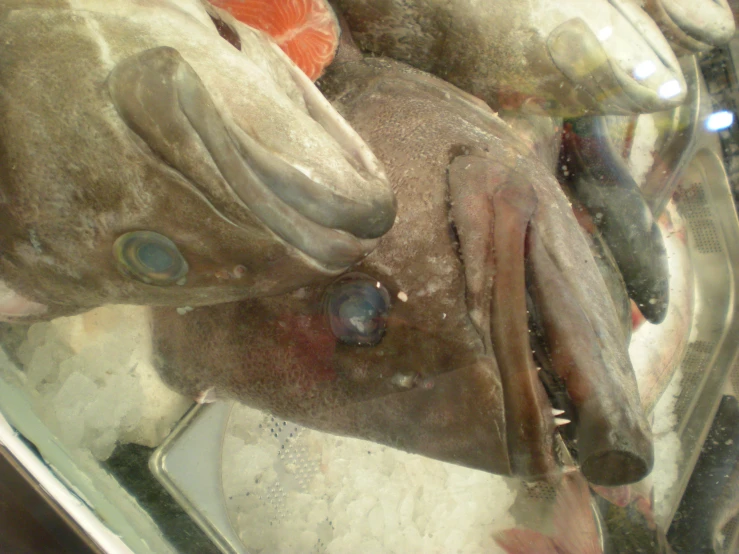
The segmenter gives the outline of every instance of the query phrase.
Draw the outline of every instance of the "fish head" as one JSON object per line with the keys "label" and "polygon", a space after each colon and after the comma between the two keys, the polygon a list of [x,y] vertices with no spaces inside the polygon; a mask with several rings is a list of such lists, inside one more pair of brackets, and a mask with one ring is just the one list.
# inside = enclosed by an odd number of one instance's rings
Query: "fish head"
{"label": "fish head", "polygon": [[[157,369],[167,384],[181,393],[197,398],[205,390],[213,390],[216,398],[232,398],[285,419],[322,431],[362,438],[448,462],[506,475],[511,473],[505,438],[505,423],[500,379],[494,357],[486,353],[470,320],[465,300],[465,279],[449,227],[443,187],[429,186],[429,181],[419,180],[416,186],[398,192],[400,219],[367,259],[325,285],[311,285],[283,295],[197,308],[181,316],[171,308],[154,308],[154,348]],[[426,187],[430,209],[415,211]],[[193,340],[202,346],[187,355]]]}
{"label": "fish head", "polygon": [[[183,316],[166,307],[154,310],[154,347],[159,372],[172,387],[194,397],[213,387],[217,397],[230,397],[309,427],[374,441],[457,464],[529,479],[549,478],[562,473],[554,440],[557,427],[567,424],[551,404],[532,351],[534,330],[530,318],[540,324],[547,349],[536,353],[550,360],[577,409],[579,460],[588,479],[606,484],[632,482],[651,469],[651,436],[643,414],[618,317],[582,232],[553,174],[487,106],[442,81],[393,61],[374,58],[330,67],[320,86],[384,162],[396,193],[399,214],[394,225],[367,258],[328,284],[312,285],[284,295],[200,308]],[[529,315],[528,296],[536,313]]]}
{"label": "fish head", "polygon": [[[394,222],[395,200],[380,163],[359,137],[288,58],[263,34],[200,1],[54,1],[13,4],[0,11],[0,33],[8,46],[2,55],[6,70],[0,77],[2,112],[0,124],[0,278],[16,308],[0,309],[0,318],[51,317],[82,311],[106,303],[195,306],[279,293],[337,275],[365,257]],[[18,307],[18,297],[26,300],[26,311]]]}

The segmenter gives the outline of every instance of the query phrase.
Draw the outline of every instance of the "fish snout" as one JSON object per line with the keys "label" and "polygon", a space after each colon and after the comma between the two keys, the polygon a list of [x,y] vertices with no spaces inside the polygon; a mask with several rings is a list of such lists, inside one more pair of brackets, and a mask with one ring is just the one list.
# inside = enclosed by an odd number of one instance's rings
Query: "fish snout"
{"label": "fish snout", "polygon": [[678,61],[670,46],[656,25],[642,9],[632,3],[619,0],[611,0],[604,15],[573,18],[562,23],[551,32],[547,40],[548,51],[555,65],[574,86],[587,92],[595,100],[591,110],[595,113],[645,113],[670,109],[682,104],[686,98],[687,86]]}
{"label": "fish snout", "polygon": [[220,111],[200,77],[175,48],[159,46],[125,59],[114,68],[107,81],[113,103],[122,119],[163,160],[182,174],[204,195],[231,196],[231,201],[252,214],[267,229],[309,258],[324,271],[335,272],[346,268],[360,260],[375,248],[377,238],[391,228],[395,215],[395,199],[382,168],[364,143],[309,82],[304,93],[311,114],[346,152],[344,159],[321,160],[327,166],[345,164],[347,158],[353,161],[355,179],[345,182],[337,178],[327,181],[312,177],[310,170],[291,165],[283,154],[260,144],[259,140],[238,126]]}

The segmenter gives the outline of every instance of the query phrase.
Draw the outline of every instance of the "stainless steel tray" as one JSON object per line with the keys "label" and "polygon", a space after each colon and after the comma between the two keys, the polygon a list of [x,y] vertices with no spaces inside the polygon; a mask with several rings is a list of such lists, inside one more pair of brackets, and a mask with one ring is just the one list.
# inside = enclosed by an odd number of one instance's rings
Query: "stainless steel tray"
{"label": "stainless steel tray", "polygon": [[168,437],[150,458],[149,466],[153,474],[213,542],[224,552],[230,554],[242,554],[247,552],[230,524],[221,483],[221,455],[224,435],[233,403],[222,401],[210,404],[196,404],[187,413]]}

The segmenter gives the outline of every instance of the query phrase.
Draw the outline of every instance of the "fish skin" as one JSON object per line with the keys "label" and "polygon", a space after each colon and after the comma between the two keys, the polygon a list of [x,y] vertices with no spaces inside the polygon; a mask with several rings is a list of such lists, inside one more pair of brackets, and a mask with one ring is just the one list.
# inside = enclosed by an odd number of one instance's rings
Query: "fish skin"
{"label": "fish skin", "polygon": [[[436,75],[485,101],[496,109],[524,110],[533,113],[574,117],[590,114],[625,114],[665,110],[682,104],[687,90],[677,59],[654,22],[634,3],[612,0],[595,3],[572,0],[560,2],[477,2],[470,0],[334,0],[337,12],[346,18],[355,40],[364,51],[394,58]],[[640,82],[633,77],[635,58],[653,63],[656,72]],[[674,97],[667,98],[659,90],[668,81],[680,86]],[[639,54],[626,62],[619,57],[635,44],[640,44]],[[613,35],[605,39],[598,36],[605,28]]]}
{"label": "fish skin", "polygon": [[658,325],[645,321],[637,321],[638,327],[634,329],[629,347],[629,353],[637,379],[643,408],[647,414],[651,412],[670,382],[686,351],[696,308],[695,300],[696,296],[693,267],[687,242],[687,223],[680,217],[678,205],[670,201],[657,222],[663,236],[667,253],[670,276],[670,301],[664,321]]}
{"label": "fish skin", "polygon": [[[339,55],[336,59],[351,60],[331,66],[320,87],[372,147],[385,165],[398,200],[398,219],[373,253],[352,269],[387,289],[393,301],[384,338],[374,347],[347,346],[332,337],[322,306],[324,287],[309,286],[294,294],[255,299],[236,304],[199,308],[182,317],[166,307],[154,309],[156,363],[164,380],[182,393],[193,395],[214,386],[217,398],[230,397],[312,428],[367,439],[453,463],[497,473],[539,478],[559,474],[551,444],[555,421],[529,351],[521,353],[521,341],[504,341],[506,331],[528,335],[523,271],[506,274],[496,266],[495,245],[512,245],[519,249],[515,263],[520,265],[524,240],[530,254],[524,270],[538,276],[534,262],[557,266],[555,288],[543,282],[528,288],[552,306],[552,298],[563,297],[568,311],[586,310],[594,327],[569,329],[557,323],[555,335],[570,353],[581,339],[589,344],[562,367],[563,358],[556,359],[580,414],[580,452],[601,462],[586,464],[592,480],[629,482],[640,479],[652,464],[651,434],[643,415],[615,309],[610,303],[591,302],[608,294],[576,220],[551,171],[540,163],[526,144],[482,102],[429,75],[390,60]],[[496,282],[511,282],[514,314],[508,314]],[[642,460],[641,466],[610,467],[609,454]],[[505,392],[506,385],[538,403],[534,407]],[[408,376],[409,388],[399,387],[397,377]]]}
{"label": "fish skin", "polygon": [[[266,36],[199,0],[107,1],[97,0],[16,2],[0,1],[1,72],[0,89],[0,281],[15,304],[7,310],[0,304],[0,318],[28,321],[78,313],[106,303],[194,306],[283,292],[309,283],[329,279],[368,253],[394,218],[394,197],[380,165],[364,143],[294,65]],[[122,233],[139,230],[154,231],[172,239],[190,266],[185,285],[151,287],[121,274],[113,257],[112,244]],[[322,202],[316,211],[339,216],[348,204],[348,224],[357,227],[357,237],[350,231],[314,224],[318,234],[299,232],[303,207],[287,208],[270,192],[260,206],[288,213],[279,231],[269,219],[246,206],[234,184],[223,178],[225,168],[252,187],[258,169],[261,181],[277,181],[286,197],[303,187],[334,197],[335,204]],[[127,88],[157,78],[154,61],[163,65],[161,96],[147,96]],[[239,36],[241,52],[219,35],[213,20],[220,20]],[[183,102],[165,101],[163,97],[185,100],[196,94],[204,101],[185,114]],[[233,153],[248,147],[263,157],[245,162]],[[111,79],[127,60],[130,79]],[[320,261],[302,247],[327,253]],[[351,211],[360,206],[365,214],[359,218]],[[165,137],[175,123],[180,132]],[[201,139],[210,132],[210,147]],[[290,242],[297,235],[302,244]]]}
{"label": "fish skin", "polygon": [[736,28],[735,19],[730,3],[725,0],[700,0],[696,1],[672,0],[646,0],[643,7],[655,21],[671,44],[678,56],[704,51],[729,42],[734,35]]}

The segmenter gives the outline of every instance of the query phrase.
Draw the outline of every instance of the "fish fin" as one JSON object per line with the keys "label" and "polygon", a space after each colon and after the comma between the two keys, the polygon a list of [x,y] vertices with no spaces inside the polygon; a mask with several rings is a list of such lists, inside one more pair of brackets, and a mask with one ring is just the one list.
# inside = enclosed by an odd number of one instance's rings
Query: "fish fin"
{"label": "fish fin", "polygon": [[536,531],[515,528],[500,532],[494,535],[494,539],[503,550],[508,554],[561,554],[553,539]]}
{"label": "fish fin", "polygon": [[633,499],[630,485],[624,485],[616,487],[607,487],[595,485],[591,485],[591,487],[597,494],[611,503],[619,507],[625,507],[632,502]]}
{"label": "fish fin", "polygon": [[558,552],[565,552],[569,554],[597,554],[602,553],[599,534],[595,522],[588,483],[581,473],[571,473],[563,476],[558,488],[554,512],[554,525],[557,532],[554,542],[559,548]]}
{"label": "fish fin", "polygon": [[21,320],[28,317],[41,315],[49,311],[47,306],[30,300],[19,294],[9,287],[4,281],[0,280],[0,322],[11,322]]}

